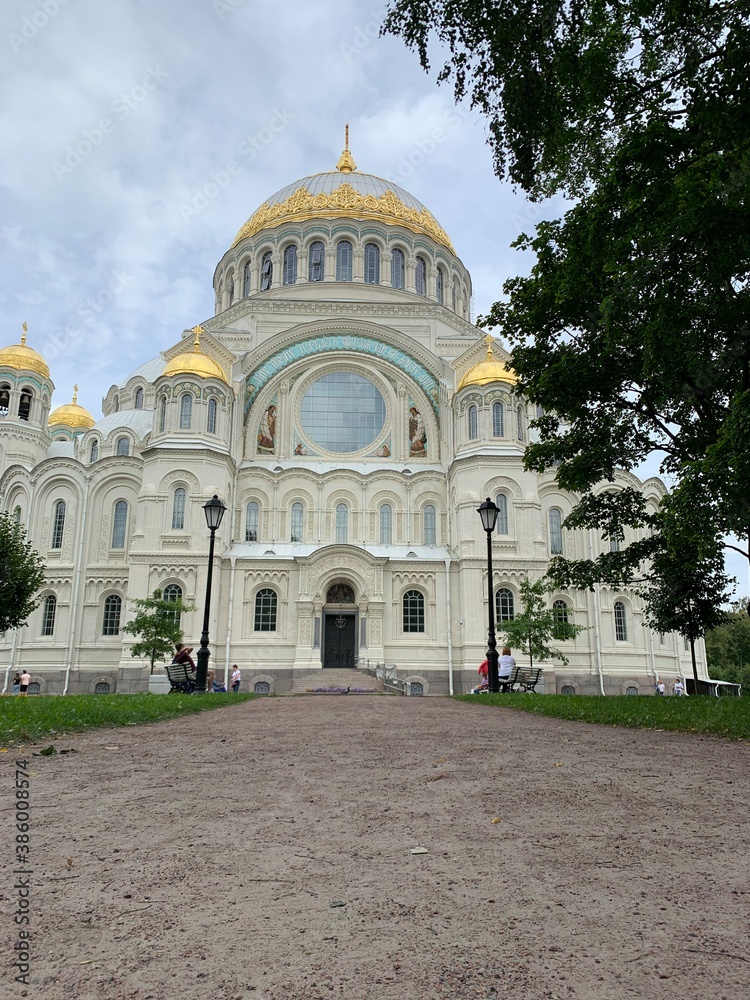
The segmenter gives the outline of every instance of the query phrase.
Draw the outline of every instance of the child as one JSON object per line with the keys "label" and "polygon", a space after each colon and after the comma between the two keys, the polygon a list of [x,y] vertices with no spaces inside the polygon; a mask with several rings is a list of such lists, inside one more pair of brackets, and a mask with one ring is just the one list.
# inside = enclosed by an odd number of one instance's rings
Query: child
{"label": "child", "polygon": [[241,679],[241,672],[237,664],[234,664],[232,669],[231,686],[232,691],[236,693],[239,691]]}

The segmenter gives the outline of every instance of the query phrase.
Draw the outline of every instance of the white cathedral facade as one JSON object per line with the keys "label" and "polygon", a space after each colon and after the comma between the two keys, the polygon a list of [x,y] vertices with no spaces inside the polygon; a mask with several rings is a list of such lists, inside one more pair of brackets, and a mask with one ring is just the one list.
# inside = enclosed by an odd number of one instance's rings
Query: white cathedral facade
{"label": "white cathedral facade", "polygon": [[[0,681],[7,692],[12,671],[27,668],[34,692],[63,693],[147,690],[150,665],[129,655],[133,637],[123,631],[135,600],[158,589],[196,605],[181,621],[188,643],[198,645],[205,594],[209,536],[201,506],[215,493],[229,508],[216,537],[210,627],[212,665],[219,673],[237,662],[243,670],[243,688],[284,693],[298,677],[368,663],[393,664],[415,694],[461,693],[475,683],[488,638],[487,540],[476,508],[488,496],[500,507],[493,547],[493,588],[500,645],[505,621],[518,607],[520,581],[543,576],[554,553],[587,558],[614,541],[560,527],[575,500],[558,489],[552,476],[524,471],[523,454],[534,412],[515,392],[507,352],[470,323],[471,279],[443,228],[421,203],[395,184],[357,170],[347,145],[335,170],[303,178],[279,190],[245,222],[214,274],[215,315],[108,390],[99,421],[75,402],[51,410],[53,386],[48,365],[25,341],[0,349],[0,507],[20,519],[48,568],[41,603],[25,625],[0,637]],[[549,595],[558,612],[587,629],[561,647],[570,663],[545,662],[543,691],[566,693],[653,693],[656,676],[669,680],[692,669],[681,637],[655,634],[644,624],[642,603],[631,591],[600,587],[594,592],[562,591]],[[654,509],[665,492],[660,480],[641,481],[623,473],[619,480],[643,490]]]}

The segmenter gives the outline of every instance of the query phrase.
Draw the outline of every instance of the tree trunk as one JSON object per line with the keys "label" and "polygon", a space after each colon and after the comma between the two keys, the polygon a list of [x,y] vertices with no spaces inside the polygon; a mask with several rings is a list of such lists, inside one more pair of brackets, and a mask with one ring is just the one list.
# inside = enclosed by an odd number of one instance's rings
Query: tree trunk
{"label": "tree trunk", "polygon": [[529,646],[530,669],[531,670],[533,670],[533,649],[532,642],[530,639]]}
{"label": "tree trunk", "polygon": [[691,636],[690,641],[691,656],[693,673],[695,686],[695,692],[697,695],[699,691],[698,684],[698,676],[695,651],[695,641]]}
{"label": "tree trunk", "polygon": [[155,651],[152,651],[151,658],[151,667],[150,672],[152,676],[154,671],[155,655]]}

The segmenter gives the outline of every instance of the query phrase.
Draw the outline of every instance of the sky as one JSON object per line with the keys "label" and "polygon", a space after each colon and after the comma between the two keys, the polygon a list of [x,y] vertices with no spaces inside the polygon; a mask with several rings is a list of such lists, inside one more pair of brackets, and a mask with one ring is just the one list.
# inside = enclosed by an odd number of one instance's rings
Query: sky
{"label": "sky", "polygon": [[[22,322],[29,323],[28,343],[48,360],[56,388],[52,406],[69,402],[76,382],[79,402],[99,418],[103,395],[138,366],[179,341],[184,330],[213,316],[213,271],[243,223],[274,192],[309,173],[333,169],[343,147],[345,122],[350,124],[350,146],[359,170],[393,180],[423,202],[446,230],[473,279],[475,316],[486,312],[501,295],[504,280],[529,271],[533,260],[509,246],[518,234],[562,213],[562,201],[536,206],[494,175],[485,122],[477,111],[454,106],[450,85],[439,87],[400,39],[378,36],[386,5],[354,0],[106,0],[6,0],[0,9],[0,307],[3,319],[0,346],[19,342]],[[737,556],[737,571],[747,580],[746,564]]]}

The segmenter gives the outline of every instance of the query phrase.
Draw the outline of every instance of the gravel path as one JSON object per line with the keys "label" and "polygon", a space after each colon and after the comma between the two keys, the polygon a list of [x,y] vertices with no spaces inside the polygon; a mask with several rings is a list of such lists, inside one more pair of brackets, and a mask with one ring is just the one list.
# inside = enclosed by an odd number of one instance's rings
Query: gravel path
{"label": "gravel path", "polygon": [[[58,738],[57,749],[76,748],[76,754],[29,758],[31,771],[31,986],[13,982],[13,928],[7,930],[1,997],[97,1000],[223,1000],[253,998],[272,1000],[428,1000],[487,997],[538,1000],[662,1000],[745,1000],[750,994],[750,944],[748,929],[750,774],[748,745],[706,737],[590,726],[439,699],[322,696],[268,699],[163,723]],[[12,829],[6,821],[8,850],[2,851],[2,909],[7,916],[15,907]],[[6,817],[12,801],[14,752],[0,756]]]}

